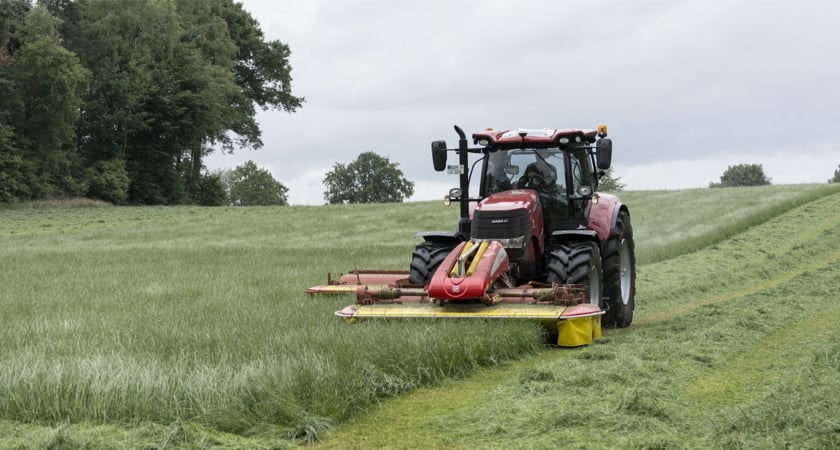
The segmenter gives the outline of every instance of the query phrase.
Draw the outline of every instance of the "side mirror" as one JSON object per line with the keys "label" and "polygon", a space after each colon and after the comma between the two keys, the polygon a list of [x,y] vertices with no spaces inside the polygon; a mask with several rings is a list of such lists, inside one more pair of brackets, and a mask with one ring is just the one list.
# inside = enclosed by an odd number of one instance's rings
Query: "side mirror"
{"label": "side mirror", "polygon": [[434,169],[439,172],[446,170],[447,151],[446,142],[442,140],[432,141],[431,146]]}
{"label": "side mirror", "polygon": [[598,140],[596,144],[596,155],[598,169],[605,170],[611,168],[612,143],[610,138],[605,137]]}

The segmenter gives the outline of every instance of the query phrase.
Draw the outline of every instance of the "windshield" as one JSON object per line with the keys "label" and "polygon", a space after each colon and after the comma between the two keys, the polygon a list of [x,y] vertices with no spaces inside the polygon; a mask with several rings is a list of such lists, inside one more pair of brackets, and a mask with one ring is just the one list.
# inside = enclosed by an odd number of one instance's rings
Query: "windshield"
{"label": "windshield", "polygon": [[567,153],[557,148],[545,149],[532,149],[521,149],[505,150],[488,153],[487,168],[485,183],[483,187],[485,196],[495,193],[516,188],[530,188],[545,192],[554,192],[566,194],[566,182],[564,158],[568,155],[572,169],[572,176],[573,190],[575,197],[583,197],[578,193],[581,186],[591,187],[593,175],[586,148],[572,150]]}

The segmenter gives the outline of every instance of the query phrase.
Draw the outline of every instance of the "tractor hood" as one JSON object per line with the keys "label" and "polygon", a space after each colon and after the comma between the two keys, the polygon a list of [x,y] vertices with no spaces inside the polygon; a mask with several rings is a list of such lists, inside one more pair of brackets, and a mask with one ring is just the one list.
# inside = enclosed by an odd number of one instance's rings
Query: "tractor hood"
{"label": "tractor hood", "polygon": [[514,189],[512,190],[504,191],[493,194],[478,203],[475,210],[486,212],[498,212],[496,211],[506,212],[516,210],[526,210],[529,214],[533,214],[539,203],[537,192],[530,189]]}
{"label": "tractor hood", "polygon": [[495,193],[482,200],[472,212],[472,237],[479,239],[493,239],[500,240],[508,250],[522,248],[530,243],[530,238],[536,238],[538,244],[543,244],[542,209],[536,191],[529,189],[514,189]]}

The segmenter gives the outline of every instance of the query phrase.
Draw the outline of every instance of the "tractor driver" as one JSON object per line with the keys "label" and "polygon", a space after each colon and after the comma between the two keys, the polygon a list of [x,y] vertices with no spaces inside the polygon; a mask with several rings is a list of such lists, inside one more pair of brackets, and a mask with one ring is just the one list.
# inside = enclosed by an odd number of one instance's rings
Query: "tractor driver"
{"label": "tractor driver", "polygon": [[528,187],[546,191],[551,191],[555,190],[557,181],[557,171],[555,167],[547,162],[548,152],[546,149],[536,149],[535,153],[536,161],[527,165],[524,175],[519,179],[519,187],[524,188]]}

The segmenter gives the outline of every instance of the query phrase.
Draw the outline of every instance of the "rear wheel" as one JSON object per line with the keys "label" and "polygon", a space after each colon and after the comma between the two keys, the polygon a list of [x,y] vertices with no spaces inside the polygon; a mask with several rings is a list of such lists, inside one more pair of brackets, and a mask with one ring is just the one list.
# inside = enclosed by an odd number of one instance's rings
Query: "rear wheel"
{"label": "rear wheel", "polygon": [[582,284],[589,288],[589,303],[600,307],[602,291],[602,279],[600,251],[596,243],[590,242],[572,242],[555,245],[549,255],[547,281],[551,283],[564,284]]}
{"label": "rear wheel", "polygon": [[443,242],[425,241],[418,244],[412,256],[412,260],[410,268],[409,282],[414,285],[425,286],[430,282],[435,272],[443,261],[456,246],[450,242]]}
{"label": "rear wheel", "polygon": [[623,328],[632,324],[635,302],[635,259],[633,233],[629,214],[623,210],[619,212],[615,228],[612,231],[610,237],[603,246],[603,263],[604,285],[607,298],[607,310],[602,320],[603,326]]}

